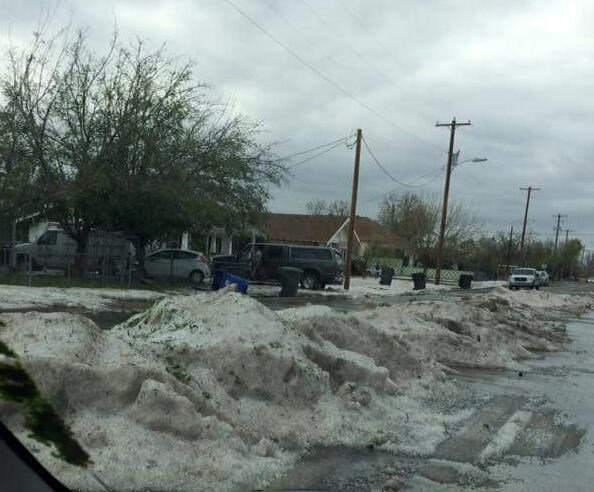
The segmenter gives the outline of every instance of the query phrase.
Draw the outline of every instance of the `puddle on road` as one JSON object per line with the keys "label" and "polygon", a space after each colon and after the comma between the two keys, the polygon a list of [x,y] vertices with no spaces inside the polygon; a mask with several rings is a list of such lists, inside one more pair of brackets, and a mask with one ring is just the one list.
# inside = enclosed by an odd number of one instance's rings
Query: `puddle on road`
{"label": "puddle on road", "polygon": [[562,423],[558,412],[552,409],[545,409],[533,414],[523,432],[519,434],[507,452],[508,455],[526,457],[557,458],[569,452],[577,449],[586,431],[573,424]]}
{"label": "puddle on road", "polygon": [[471,490],[477,488],[507,490],[562,490],[561,483],[573,484],[564,490],[591,490],[594,474],[591,465],[594,446],[591,435],[586,430],[594,427],[591,376],[594,371],[594,331],[590,326],[594,320],[590,316],[569,322],[567,328],[573,339],[561,352],[542,354],[525,362],[523,371],[461,369],[455,379],[470,389],[469,400],[482,402],[478,409],[458,431],[438,446],[433,456],[424,458],[395,455],[376,450],[372,452],[351,448],[316,449],[301,461],[269,490],[285,490],[368,491],[389,490],[383,486],[392,475],[402,481],[405,490]]}
{"label": "puddle on road", "polygon": [[400,457],[386,452],[364,448],[329,447],[325,448],[316,448],[299,462],[287,475],[272,485],[266,491],[321,491],[344,491],[361,492],[375,490],[382,490],[386,481],[395,478],[407,478],[413,475],[416,467],[414,460]]}

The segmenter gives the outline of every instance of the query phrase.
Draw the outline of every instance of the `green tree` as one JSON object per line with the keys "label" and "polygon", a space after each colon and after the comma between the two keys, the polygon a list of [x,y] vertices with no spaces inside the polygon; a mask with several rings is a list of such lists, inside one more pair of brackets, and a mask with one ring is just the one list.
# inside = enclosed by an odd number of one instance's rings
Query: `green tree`
{"label": "green tree", "polygon": [[228,107],[213,103],[206,97],[204,84],[194,83],[192,62],[181,63],[167,56],[163,48],[151,52],[140,40],[131,48],[119,45],[115,35],[105,56],[99,57],[88,48],[84,34],[80,32],[71,40],[62,33],[49,41],[37,34],[31,47],[19,54],[12,52],[10,73],[3,85],[5,97],[24,121],[23,134],[29,150],[38,167],[54,213],[66,231],[77,242],[77,253],[85,252],[90,231],[96,227],[116,228],[137,237],[137,251],[142,268],[145,246],[150,240],[192,229],[207,228],[212,225],[229,227],[252,223],[264,212],[270,185],[281,183],[284,169],[281,163],[269,158],[270,147],[257,144],[259,125],[238,116],[232,116]]}

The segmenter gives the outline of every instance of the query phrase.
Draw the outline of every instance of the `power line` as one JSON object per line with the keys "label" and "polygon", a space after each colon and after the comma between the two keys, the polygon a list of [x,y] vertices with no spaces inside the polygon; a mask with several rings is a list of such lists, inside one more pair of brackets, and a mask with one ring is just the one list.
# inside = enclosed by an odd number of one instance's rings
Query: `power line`
{"label": "power line", "polygon": [[365,26],[351,10],[341,0],[337,0],[340,5],[342,6],[343,10],[347,13],[354,23],[358,25],[362,30],[366,32],[373,41],[376,44],[386,53],[391,56],[394,57],[393,53],[385,46],[377,40],[375,33]]}
{"label": "power line", "polygon": [[343,143],[347,144],[348,139],[352,136],[345,136],[327,143],[302,151],[294,153],[275,159],[275,161],[280,161],[290,159],[294,157],[312,152],[329,146],[338,143]]}
{"label": "power line", "polygon": [[[438,178],[441,177],[441,173],[445,170],[445,165],[429,172],[414,179],[411,183],[430,176],[436,174],[431,179],[417,186],[423,187],[428,185],[433,182]],[[368,199],[361,202],[361,206],[362,205],[375,201],[387,195],[396,191],[403,186],[398,186],[380,194]]]}
{"label": "power line", "polygon": [[[274,14],[280,18],[288,25],[302,38],[312,47],[316,46],[316,43],[310,39],[311,38],[307,35],[288,18],[268,1],[265,2],[267,6]],[[332,56],[328,56],[327,59],[334,61],[337,65],[341,64]]]}
{"label": "power line", "polygon": [[287,167],[287,169],[292,169],[304,163],[314,159],[329,152],[342,145],[343,143],[345,144],[347,143],[342,141],[325,150],[304,159]]}
{"label": "power line", "polygon": [[386,81],[390,81],[392,78],[371,64],[367,58],[352,44],[344,40],[337,34],[336,30],[331,23],[325,20],[310,4],[307,0],[301,0],[302,2],[313,15],[323,24],[328,28],[338,42],[345,45],[349,50],[367,66]]}
{"label": "power line", "polygon": [[425,185],[415,185],[411,183],[406,183],[393,176],[382,164],[374,154],[370,148],[365,138],[363,136],[363,142],[365,147],[372,159],[375,163],[382,171],[385,175],[393,181],[404,187],[417,188]]}
{"label": "power line", "polygon": [[401,127],[358,98],[356,96],[319,70],[300,55],[263,27],[254,19],[241,9],[231,0],[223,0],[257,29],[281,47],[303,65],[336,89],[345,96],[350,99],[388,125],[426,144],[436,148],[441,151],[441,147]]}

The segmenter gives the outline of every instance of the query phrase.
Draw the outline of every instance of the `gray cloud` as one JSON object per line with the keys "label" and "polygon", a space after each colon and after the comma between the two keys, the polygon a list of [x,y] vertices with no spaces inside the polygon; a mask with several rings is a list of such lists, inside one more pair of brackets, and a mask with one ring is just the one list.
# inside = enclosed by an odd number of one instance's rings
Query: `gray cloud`
{"label": "gray cloud", "polygon": [[[536,235],[552,234],[554,212],[567,213],[569,227],[582,233],[594,232],[590,209],[594,204],[591,170],[594,63],[591,27],[594,16],[594,5],[587,1],[509,1],[477,2],[472,0],[411,2],[335,0],[232,0],[267,30],[350,93],[395,124],[391,126],[311,72],[221,0],[120,1],[90,2],[75,0],[58,4],[55,24],[87,25],[92,44],[101,50],[108,38],[116,18],[122,40],[142,37],[157,46],[166,40],[170,52],[195,59],[197,79],[213,84],[212,98],[231,100],[237,111],[264,122],[267,132],[262,135],[264,141],[282,141],[277,150],[280,156],[328,142],[362,128],[373,150],[395,177],[408,182],[445,164],[448,136],[446,129],[433,127],[436,120],[471,119],[474,126],[459,130],[457,145],[466,157],[489,157],[487,164],[463,164],[453,175],[452,197],[472,208],[488,232],[520,226],[525,196],[518,186],[530,184],[543,188],[533,198],[530,227]],[[312,198],[345,199],[349,195],[354,151],[342,147],[295,168],[291,182],[275,193],[271,208],[280,211],[304,211],[304,203]],[[0,31],[2,44],[23,42],[35,30],[40,11],[39,0],[5,3]],[[379,195],[393,189],[404,191],[384,176],[364,151],[362,160],[360,213],[375,217]],[[444,180],[438,174],[421,192],[441,194]],[[594,246],[594,234],[581,234],[589,246]]]}

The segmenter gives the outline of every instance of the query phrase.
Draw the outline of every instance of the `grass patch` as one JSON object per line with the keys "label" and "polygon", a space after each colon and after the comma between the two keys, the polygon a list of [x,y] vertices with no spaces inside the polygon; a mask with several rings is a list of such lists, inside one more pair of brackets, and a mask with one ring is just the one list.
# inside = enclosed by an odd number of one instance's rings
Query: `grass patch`
{"label": "grass patch", "polygon": [[[89,456],[77,442],[64,422],[49,403],[40,394],[35,384],[17,360],[12,363],[0,363],[0,398],[23,404],[26,410],[25,421],[25,427],[31,431],[31,437],[47,445],[52,445],[57,449],[56,457],[74,465],[85,467],[89,461]],[[6,355],[14,357],[14,353],[3,343],[0,347]]]}

